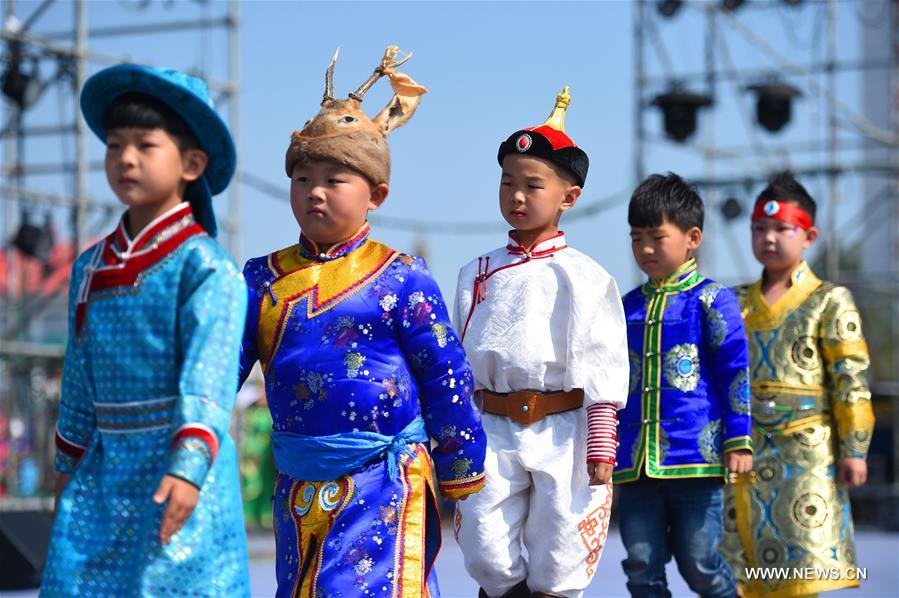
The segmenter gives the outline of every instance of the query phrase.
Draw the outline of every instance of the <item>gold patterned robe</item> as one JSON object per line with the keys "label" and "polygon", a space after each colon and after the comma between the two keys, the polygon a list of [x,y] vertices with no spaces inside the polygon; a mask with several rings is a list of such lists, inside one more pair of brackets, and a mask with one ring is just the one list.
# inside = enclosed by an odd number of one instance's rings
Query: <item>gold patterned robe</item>
{"label": "gold patterned robe", "polygon": [[744,316],[749,343],[753,425],[754,483],[744,479],[727,487],[725,510],[725,536],[721,548],[748,596],[800,596],[858,585],[852,520],[848,492],[834,481],[839,460],[846,457],[866,458],[874,422],[866,376],[869,360],[858,311],[847,288],[818,279],[804,262],[792,273],[792,287],[770,307],[761,295],[761,281],[737,289]]}

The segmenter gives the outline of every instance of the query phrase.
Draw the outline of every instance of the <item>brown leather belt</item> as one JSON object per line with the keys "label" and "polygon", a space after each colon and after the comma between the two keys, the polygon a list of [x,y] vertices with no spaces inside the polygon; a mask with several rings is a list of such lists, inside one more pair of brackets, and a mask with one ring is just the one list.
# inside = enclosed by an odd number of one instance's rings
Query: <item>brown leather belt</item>
{"label": "brown leather belt", "polygon": [[572,410],[582,407],[584,399],[584,389],[574,389],[570,391],[562,391],[544,392],[527,390],[508,393],[497,393],[486,390],[477,390],[476,395],[484,412],[494,414],[507,416],[512,420],[523,426],[528,426],[542,419],[548,415]]}

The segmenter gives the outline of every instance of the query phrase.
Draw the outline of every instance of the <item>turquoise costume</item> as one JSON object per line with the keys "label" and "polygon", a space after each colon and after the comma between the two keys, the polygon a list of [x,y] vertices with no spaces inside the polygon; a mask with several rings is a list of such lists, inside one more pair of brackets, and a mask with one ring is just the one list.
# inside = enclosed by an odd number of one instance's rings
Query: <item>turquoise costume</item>
{"label": "turquoise costume", "polygon": [[[111,103],[124,94],[137,93],[157,99],[181,116],[210,161],[201,178],[187,185],[183,202],[144,227],[133,240],[128,235],[125,215],[115,231],[76,259],[70,280],[69,331],[56,436],[56,470],[71,476],[59,499],[41,590],[43,596],[249,596],[246,538],[240,501],[236,450],[228,432],[235,396],[240,340],[246,309],[246,288],[239,271],[225,251],[212,239],[217,229],[210,199],[227,187],[235,169],[235,150],[228,128],[215,111],[203,81],[174,70],[120,65],[98,72],[87,81],[80,97],[85,121],[104,143],[103,117]],[[182,527],[164,547],[158,538],[165,505],[157,505],[152,498],[165,474],[179,477],[200,489],[197,505]]]}
{"label": "turquoise costume", "polygon": [[[240,596],[249,594],[246,542],[239,491],[236,450],[228,432],[236,389],[237,361],[247,294],[240,273],[222,248],[195,222],[189,204],[183,203],[148,226],[133,240],[129,239],[123,219],[116,232],[81,255],[73,266],[70,290],[70,333],[64,369],[57,435],[56,470],[72,475],[59,501],[41,592],[45,596],[146,596],[179,595]],[[201,488],[198,505],[181,530],[163,547],[158,536],[164,505],[154,504],[153,495],[165,473],[179,477]]]}
{"label": "turquoise costume", "polygon": [[630,364],[630,386],[627,406],[619,412],[619,446],[614,481],[620,483],[635,481],[641,477],[666,478],[722,477],[725,472],[722,462],[723,453],[739,449],[751,449],[751,428],[747,346],[740,307],[734,292],[725,286],[705,278],[698,272],[695,260],[691,259],[664,281],[647,283],[629,292],[623,300],[627,321]]}
{"label": "turquoise costume", "polygon": [[[278,473],[274,499],[274,524],[276,533],[278,596],[437,596],[433,565],[440,542],[439,520],[433,484],[432,460],[441,493],[454,499],[476,491],[483,485],[486,442],[478,413],[472,403],[473,379],[461,345],[451,326],[441,294],[422,259],[408,257],[369,238],[367,223],[354,237],[323,252],[310,240],[301,236],[300,244],[248,262],[244,270],[249,292],[249,306],[241,359],[241,382],[259,360],[265,376],[266,394],[273,421],[273,446]],[[438,443],[429,456],[429,437]]]}

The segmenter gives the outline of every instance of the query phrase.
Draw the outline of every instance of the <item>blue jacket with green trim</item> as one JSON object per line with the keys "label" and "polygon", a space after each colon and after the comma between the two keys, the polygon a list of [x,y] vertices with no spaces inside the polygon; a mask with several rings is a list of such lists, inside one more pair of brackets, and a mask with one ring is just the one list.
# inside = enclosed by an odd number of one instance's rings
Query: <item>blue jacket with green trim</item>
{"label": "blue jacket with green trim", "polygon": [[748,348],[740,306],[733,290],[698,274],[696,261],[692,259],[663,281],[651,281],[629,292],[623,300],[627,323],[630,370],[630,384],[627,406],[619,412],[619,443],[614,482],[631,482],[643,475],[656,478],[716,477],[726,473],[721,460],[724,452],[751,448],[750,390],[748,375]]}

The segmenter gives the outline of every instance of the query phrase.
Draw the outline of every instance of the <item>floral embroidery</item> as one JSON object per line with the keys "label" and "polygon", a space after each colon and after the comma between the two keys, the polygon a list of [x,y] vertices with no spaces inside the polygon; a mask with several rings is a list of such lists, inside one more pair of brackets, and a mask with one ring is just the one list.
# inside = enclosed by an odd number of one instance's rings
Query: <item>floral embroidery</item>
{"label": "floral embroidery", "polygon": [[453,461],[452,469],[456,477],[459,478],[465,477],[467,476],[472,464],[472,460],[465,458],[460,458]]}
{"label": "floral embroidery", "polygon": [[397,296],[392,293],[388,293],[380,298],[379,303],[380,307],[386,312],[390,311],[396,307],[398,300]]}
{"label": "floral embroidery", "polygon": [[356,352],[349,352],[344,359],[344,363],[347,368],[347,376],[350,378],[354,378],[359,375],[359,371],[365,363],[366,357],[360,353]]}
{"label": "floral embroidery", "polygon": [[327,341],[330,340],[334,347],[343,348],[341,347],[353,346],[355,341],[359,334],[355,329],[355,319],[351,316],[339,316],[336,321],[327,326],[323,340]]}
{"label": "floral embroidery", "polygon": [[454,452],[463,445],[462,439],[457,435],[456,426],[450,425],[446,425],[442,427],[438,437],[438,445],[436,451],[442,454],[446,454]]}
{"label": "floral embroidery", "polygon": [[303,407],[305,411],[313,408],[316,401],[323,401],[327,397],[328,391],[328,387],[333,381],[333,376],[330,374],[312,371],[300,370],[299,382],[293,385],[293,394],[296,400],[303,402]]}
{"label": "floral embroidery", "polygon": [[448,340],[448,330],[446,325],[440,322],[436,322],[431,325],[431,330],[432,334],[436,340],[439,347],[442,348],[446,347]]}

